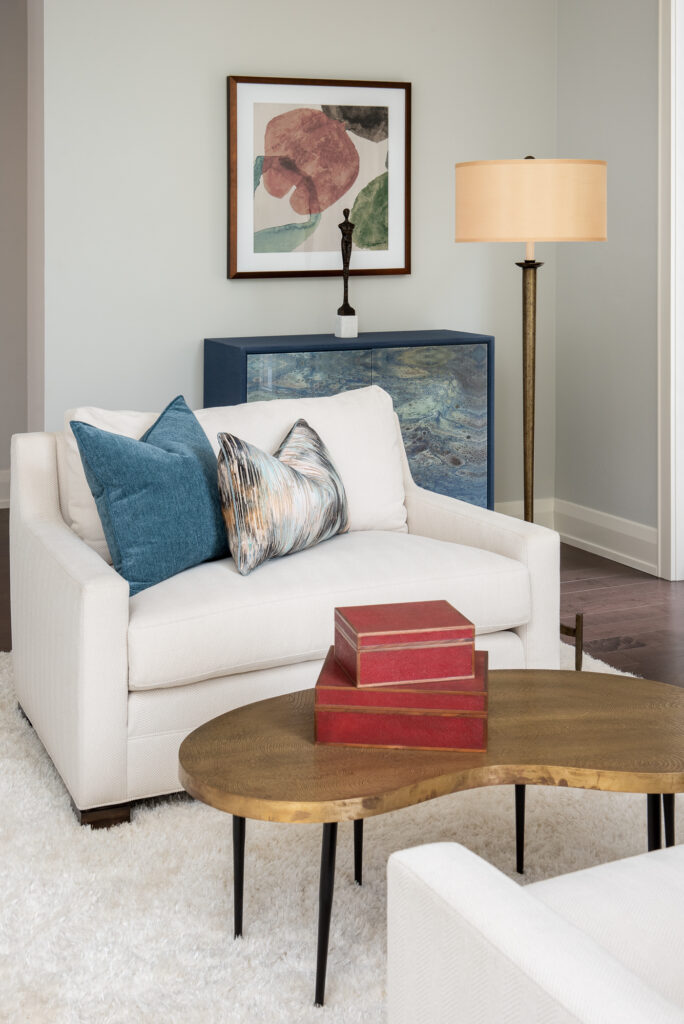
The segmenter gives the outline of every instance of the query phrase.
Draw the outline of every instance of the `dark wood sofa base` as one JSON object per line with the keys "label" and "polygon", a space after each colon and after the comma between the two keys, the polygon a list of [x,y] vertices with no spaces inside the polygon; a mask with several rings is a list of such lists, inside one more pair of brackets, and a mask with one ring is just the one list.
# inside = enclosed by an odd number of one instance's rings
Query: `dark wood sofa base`
{"label": "dark wood sofa base", "polygon": [[109,828],[124,823],[130,822],[130,817],[132,804],[131,802],[82,810],[76,807],[72,800],[72,807],[80,825],[89,825],[92,829]]}

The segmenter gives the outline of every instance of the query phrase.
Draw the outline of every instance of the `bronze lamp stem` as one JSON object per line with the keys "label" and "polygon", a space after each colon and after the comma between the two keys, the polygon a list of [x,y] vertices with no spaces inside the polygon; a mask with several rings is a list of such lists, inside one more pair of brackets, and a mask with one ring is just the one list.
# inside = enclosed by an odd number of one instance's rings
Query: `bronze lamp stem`
{"label": "bronze lamp stem", "polygon": [[530,522],[534,522],[534,439],[535,417],[535,358],[536,336],[536,285],[537,269],[544,264],[531,259],[515,264],[522,268],[523,328],[523,447],[524,469],[524,520]]}

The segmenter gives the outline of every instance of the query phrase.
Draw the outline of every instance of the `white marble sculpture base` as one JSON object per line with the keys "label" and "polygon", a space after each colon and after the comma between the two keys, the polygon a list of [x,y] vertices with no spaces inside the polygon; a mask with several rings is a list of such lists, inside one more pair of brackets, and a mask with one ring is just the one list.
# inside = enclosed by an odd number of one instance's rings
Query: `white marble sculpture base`
{"label": "white marble sculpture base", "polygon": [[345,338],[354,338],[358,337],[358,315],[341,315],[337,314],[335,321],[335,329],[334,333],[336,337]]}

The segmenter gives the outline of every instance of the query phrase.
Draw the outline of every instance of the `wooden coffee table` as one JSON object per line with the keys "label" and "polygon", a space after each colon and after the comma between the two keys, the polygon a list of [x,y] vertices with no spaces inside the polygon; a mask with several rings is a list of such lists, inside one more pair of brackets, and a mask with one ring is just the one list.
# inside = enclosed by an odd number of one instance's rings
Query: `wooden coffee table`
{"label": "wooden coffee table", "polygon": [[247,705],[207,722],[184,739],[179,752],[181,785],[196,798],[233,816],[234,902],[234,935],[242,935],[245,818],[294,823],[323,823],[315,1003],[323,1005],[334,879],[337,823],[355,821],[355,879],[360,885],[363,819],[468,788],[515,783],[519,794],[526,783],[648,794],[649,848],[660,846],[660,794],[665,794],[672,817],[674,793],[684,792],[684,689],[664,683],[598,673],[523,670],[490,672],[489,744],[486,754],[328,746],[314,744],[314,691],[307,690]]}

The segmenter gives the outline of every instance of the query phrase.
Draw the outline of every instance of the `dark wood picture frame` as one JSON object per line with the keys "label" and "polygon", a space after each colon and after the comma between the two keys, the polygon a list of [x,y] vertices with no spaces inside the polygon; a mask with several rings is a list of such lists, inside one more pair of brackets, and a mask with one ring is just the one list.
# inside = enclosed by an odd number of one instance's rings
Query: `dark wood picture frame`
{"label": "dark wood picture frame", "polygon": [[[383,101],[376,97],[387,97],[389,130],[386,149],[393,151],[391,167],[399,167],[389,178],[389,226],[387,248],[375,251],[353,248],[350,275],[407,274],[411,272],[410,257],[411,84],[403,82],[392,82],[228,76],[228,278],[339,276],[341,272],[341,257],[338,249],[312,252],[254,252],[254,196],[258,182],[254,152],[253,117],[245,116],[254,109],[255,102],[280,103],[313,107],[338,100],[340,106],[354,106],[377,105]],[[340,213],[345,199],[349,205],[348,192],[328,208]],[[320,92],[320,100],[310,98]]]}

